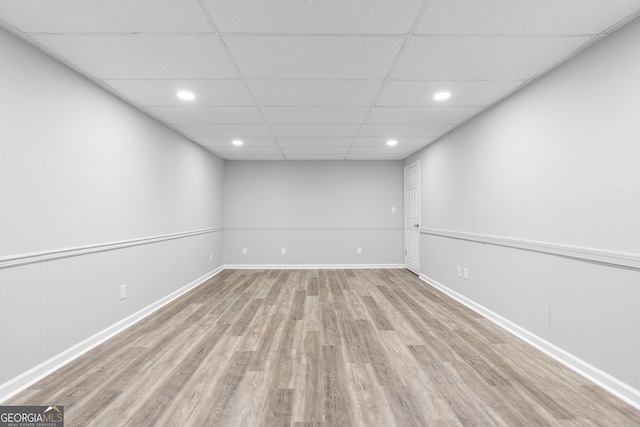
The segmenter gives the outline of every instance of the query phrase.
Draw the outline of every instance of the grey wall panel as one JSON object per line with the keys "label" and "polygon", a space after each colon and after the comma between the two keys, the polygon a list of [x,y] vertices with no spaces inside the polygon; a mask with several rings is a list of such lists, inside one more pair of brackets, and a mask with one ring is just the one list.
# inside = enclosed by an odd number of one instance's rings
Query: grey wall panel
{"label": "grey wall panel", "polygon": [[[291,265],[295,264],[314,265],[322,264],[329,265],[377,265],[386,264],[401,265],[403,261],[403,229],[381,229],[274,229],[236,230],[225,229],[225,264],[238,265],[276,265],[280,264]],[[281,253],[282,248],[286,248],[286,254]],[[243,248],[247,248],[247,253],[243,254]],[[357,248],[361,248],[361,252],[357,254]]]}
{"label": "grey wall panel", "polygon": [[[640,390],[640,373],[636,367],[640,357],[640,316],[637,309],[640,305],[640,271],[633,269],[524,250],[451,238],[423,234],[421,240],[423,250],[421,259],[424,275],[462,295],[591,365],[635,388]],[[457,265],[468,268],[470,278],[457,277]]]}
{"label": "grey wall panel", "polygon": [[640,318],[638,307],[640,307],[640,271],[631,269],[577,261],[554,257],[550,263],[551,278],[550,289],[550,341],[562,348],[635,388],[640,391],[640,371],[637,364],[640,359]]}
{"label": "grey wall panel", "polygon": [[[225,252],[227,264],[288,264],[295,263],[312,264],[337,263],[342,264],[403,263],[403,258],[403,166],[401,161],[360,161],[356,162],[320,161],[266,161],[262,162],[228,161],[225,167]],[[276,252],[281,247],[287,247],[288,257]],[[249,253],[243,257],[241,251],[245,246]],[[356,254],[356,247],[362,247],[362,254]]]}
{"label": "grey wall panel", "polygon": [[[422,272],[433,279],[545,339],[549,338],[549,270],[543,254],[518,250],[437,236],[421,234],[421,264]],[[457,266],[468,270],[468,279],[457,276]]]}

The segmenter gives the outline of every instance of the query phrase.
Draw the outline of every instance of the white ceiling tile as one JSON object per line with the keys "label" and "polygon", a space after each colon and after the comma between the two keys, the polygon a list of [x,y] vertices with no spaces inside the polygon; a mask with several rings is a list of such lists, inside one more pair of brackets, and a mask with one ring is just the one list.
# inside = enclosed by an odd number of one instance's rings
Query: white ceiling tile
{"label": "white ceiling tile", "polygon": [[264,33],[377,34],[405,34],[416,19],[422,5],[423,0],[349,0],[296,1],[286,0],[205,0],[205,4],[220,32],[247,33]]}
{"label": "white ceiling tile", "polygon": [[372,104],[382,84],[383,80],[247,80],[247,84],[259,105],[288,106],[367,106]]}
{"label": "white ceiling tile", "polygon": [[[219,147],[233,147],[232,142],[234,138],[224,137],[226,138],[208,138],[198,137],[193,139],[200,144],[205,146],[214,148]],[[240,138],[243,142],[243,146],[248,147],[258,146],[265,147],[277,147],[276,141],[272,138],[258,138],[252,137],[250,138]]]}
{"label": "white ceiling tile", "polygon": [[320,147],[331,146],[335,147],[344,146],[350,146],[355,139],[352,137],[343,138],[335,137],[315,138],[303,137],[277,137],[278,143],[282,147],[289,147],[293,146],[304,147]]}
{"label": "white ceiling tile", "polygon": [[193,92],[197,96],[192,105],[203,106],[251,106],[255,104],[240,79],[204,80],[107,80],[103,82],[128,99],[139,105],[150,107],[155,106],[184,106],[185,102],[176,97],[177,91],[186,90]]}
{"label": "white ceiling tile", "polygon": [[431,0],[424,16],[416,29],[416,34],[593,34],[599,34],[627,16],[632,14],[640,9],[640,0],[618,0],[614,1],[604,0],[476,0]]}
{"label": "white ceiling tile", "polygon": [[282,147],[282,151],[286,156],[293,155],[299,155],[306,154],[304,155],[315,154],[340,154],[345,155],[349,150],[349,146],[345,147]]}
{"label": "white ceiling tile", "polygon": [[221,138],[225,137],[242,139],[252,137],[270,137],[271,133],[266,125],[220,125],[198,124],[186,124],[182,125],[176,125],[176,128],[188,135],[194,138]]}
{"label": "white ceiling tile", "polygon": [[364,137],[380,137],[397,139],[403,137],[420,137],[431,138],[439,136],[448,131],[453,129],[454,125],[429,125],[419,124],[379,125],[365,124],[362,129],[359,136]]}
{"label": "white ceiling tile", "polygon": [[405,154],[399,153],[386,153],[382,154],[378,153],[372,153],[352,154],[350,153],[345,156],[345,160],[402,160],[409,156]]}
{"label": "white ceiling tile", "polygon": [[300,79],[382,79],[386,77],[403,41],[403,37],[369,37],[323,36],[314,37],[304,36],[224,36],[225,42],[244,77],[249,78]]}
{"label": "white ceiling tile", "polygon": [[554,65],[590,39],[588,36],[564,37],[550,37],[544,36],[536,37],[518,36],[508,37],[472,36],[421,36],[412,38],[401,55],[391,75],[392,79],[434,79],[438,80],[457,79],[507,79],[512,80],[527,79]]}
{"label": "white ceiling tile", "polygon": [[278,155],[282,154],[281,150],[277,147],[270,147],[256,146],[252,147],[242,146],[239,147],[233,146],[229,147],[211,147],[212,150],[223,155],[247,155],[251,154],[270,155]]}
{"label": "white ceiling tile", "polygon": [[264,161],[281,160],[285,160],[285,157],[281,154],[270,154],[248,153],[231,153],[227,154],[219,154],[221,157],[227,160],[246,161]]}
{"label": "white ceiling tile", "polygon": [[359,125],[277,125],[279,124],[270,126],[278,140],[281,137],[343,137],[356,136],[357,132],[360,127]]}
{"label": "white ceiling tile", "polygon": [[433,95],[438,92],[447,91],[453,95],[446,102],[446,106],[477,106],[482,107],[490,104],[512,92],[521,84],[524,80],[489,80],[467,81],[463,80],[455,81],[421,80],[388,80],[384,85],[376,102],[376,106],[428,106],[443,105],[437,101],[433,100]]}
{"label": "white ceiling tile", "polygon": [[33,33],[140,33],[212,32],[212,28],[196,1],[156,0],[66,0],[62,1],[40,0],[1,0],[0,5],[0,16],[24,32]]}
{"label": "white ceiling tile", "polygon": [[172,124],[190,124],[194,123],[211,124],[263,124],[264,122],[260,113],[257,107],[210,107],[188,106],[180,107],[149,107],[145,109],[163,121]]}
{"label": "white ceiling tile", "polygon": [[267,121],[273,124],[359,124],[363,122],[370,108],[366,107],[299,107],[261,107]]}
{"label": "white ceiling tile", "polygon": [[459,124],[482,110],[480,107],[443,107],[374,107],[367,118],[366,123],[372,124]]}
{"label": "white ceiling tile", "polygon": [[189,79],[196,78],[233,78],[238,76],[229,60],[219,39],[212,35],[138,35],[119,35],[97,36],[85,35],[34,35],[36,40],[60,57],[100,79],[131,78]]}
{"label": "white ceiling tile", "polygon": [[[401,147],[410,146],[414,148],[425,146],[434,141],[437,138],[415,137],[396,137],[392,139],[398,140],[398,145],[395,147]],[[387,141],[391,138],[385,137],[358,137],[353,141],[353,146],[374,147],[385,147]]]}
{"label": "white ceiling tile", "polygon": [[417,150],[417,146],[403,146],[397,145],[399,146],[388,147],[390,146],[378,147],[365,147],[359,146],[353,147],[349,150],[349,154],[383,154],[398,155],[402,154],[406,155],[412,153]]}
{"label": "white ceiling tile", "polygon": [[286,157],[287,160],[328,160],[345,160],[345,154],[287,154]]}

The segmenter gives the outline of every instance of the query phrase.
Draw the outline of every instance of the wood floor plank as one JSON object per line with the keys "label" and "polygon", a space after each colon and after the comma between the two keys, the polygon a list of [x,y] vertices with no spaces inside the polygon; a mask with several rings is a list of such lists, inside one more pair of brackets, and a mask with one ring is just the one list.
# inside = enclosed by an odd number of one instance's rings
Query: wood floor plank
{"label": "wood floor plank", "polygon": [[142,425],[147,424],[154,425],[164,415],[166,410],[173,401],[173,400],[191,378],[203,361],[213,349],[227,331],[228,325],[223,326],[210,329],[201,339],[197,346],[190,350],[188,355],[177,363],[159,386],[158,388],[159,393],[154,394],[153,399],[147,399],[145,404],[137,411],[131,421],[131,425]]}
{"label": "wood floor plank", "polygon": [[305,302],[304,327],[305,331],[315,331],[320,332],[322,328],[322,320],[321,307],[319,299],[319,296],[311,296],[307,294]]}
{"label": "wood floor plank", "polygon": [[346,366],[340,345],[322,345],[323,379],[324,392],[323,399],[325,419],[326,424],[332,426],[352,426],[355,421],[353,411],[353,405],[344,380],[346,377]]}
{"label": "wood floor plank", "polygon": [[344,312],[337,315],[339,329],[342,340],[342,344],[344,345],[347,362],[352,363],[371,363],[370,354],[366,348],[366,343],[355,320],[347,316],[346,317]]}
{"label": "wood floor plank", "polygon": [[323,345],[339,345],[341,341],[340,331],[338,325],[337,313],[326,303],[320,303],[321,325],[321,330],[323,334]]}
{"label": "wood floor plank", "polygon": [[269,320],[265,327],[256,351],[254,352],[252,360],[248,368],[251,371],[260,371],[265,369],[268,359],[269,354],[274,344],[274,339],[277,333],[281,328],[284,319],[283,315],[277,313],[269,316]]}
{"label": "wood floor plank", "polygon": [[300,321],[290,319],[285,320],[280,342],[274,357],[273,376],[273,382],[272,389],[293,389],[295,386],[296,348],[296,339],[299,334],[301,328]]}
{"label": "wood floor plank", "polygon": [[290,315],[291,319],[296,320],[304,320],[304,314],[306,291],[304,290],[298,290],[294,292],[292,304],[290,310]]}
{"label": "wood floor plank", "polygon": [[254,299],[247,304],[239,316],[239,318],[234,322],[233,327],[229,330],[230,335],[237,336],[243,336],[248,326],[262,305],[263,299]]}
{"label": "wood floor plank", "polygon": [[318,277],[310,277],[307,284],[307,295],[310,296],[319,296],[319,281]]}
{"label": "wood floor plank", "polygon": [[[225,373],[225,368],[240,346],[241,342],[241,337],[225,335],[209,354],[187,384],[182,389],[166,412],[167,416],[163,417],[158,423],[158,427],[178,426],[182,425],[187,426],[195,425],[196,420],[204,410],[209,409],[211,396],[213,392],[212,388]],[[119,405],[115,405],[111,408],[117,413],[127,413],[126,409],[127,401],[123,398]],[[102,424],[96,424],[96,427],[111,426],[112,418],[108,417]],[[128,396],[128,399],[135,399],[135,396]]]}
{"label": "wood floor plank", "polygon": [[378,289],[387,299],[392,304],[396,311],[414,330],[421,339],[423,344],[425,344],[435,351],[439,360],[451,362],[458,359],[453,350],[438,339],[428,325],[410,311],[409,307],[402,301],[398,298],[399,297],[386,286],[379,286]]}
{"label": "wood floor plank", "polygon": [[327,286],[329,290],[330,301],[333,303],[335,310],[340,311],[347,311],[347,306],[345,303],[345,297],[343,293],[343,289],[341,283],[335,270],[330,270],[327,274]]}
{"label": "wood floor plank", "polygon": [[270,371],[247,371],[239,385],[234,397],[229,402],[229,411],[230,416],[228,425],[249,426],[258,426],[262,417],[262,408],[264,403],[265,397],[268,393],[268,387],[270,383]]}
{"label": "wood floor plank", "polygon": [[377,382],[371,365],[367,363],[347,363],[347,384],[352,397],[355,425],[364,427],[373,426],[388,426],[392,427],[398,425],[389,405],[387,405],[382,389]]}
{"label": "wood floor plank", "polygon": [[296,394],[299,398],[295,401],[293,418],[296,423],[301,422],[324,422],[323,377],[323,362],[321,350],[321,335],[319,331],[308,331],[305,332],[301,362],[299,380],[296,387]]}
{"label": "wood floor plank", "polygon": [[364,304],[369,314],[370,318],[374,323],[378,330],[394,330],[394,328],[385,315],[371,296],[367,295],[360,297]]}
{"label": "wood floor plank", "polygon": [[262,421],[259,425],[266,426],[290,426],[293,412],[294,389],[276,389],[275,391],[271,392],[267,403],[262,411],[263,417]]}
{"label": "wood floor plank", "polygon": [[[213,393],[211,393],[208,407],[203,409],[195,420],[194,425],[202,426],[215,425],[232,425],[234,414],[229,412],[230,407],[229,403],[235,396],[243,379],[252,356],[252,352],[241,351],[243,352],[236,352],[225,368],[224,375],[220,378],[212,389]],[[142,424],[133,424],[136,425],[144,425]]]}
{"label": "wood floor plank", "polygon": [[227,270],[2,404],[64,404],[67,424],[71,426],[367,426],[518,426],[523,425],[592,426],[640,426],[640,412],[490,322],[402,269],[364,270]]}

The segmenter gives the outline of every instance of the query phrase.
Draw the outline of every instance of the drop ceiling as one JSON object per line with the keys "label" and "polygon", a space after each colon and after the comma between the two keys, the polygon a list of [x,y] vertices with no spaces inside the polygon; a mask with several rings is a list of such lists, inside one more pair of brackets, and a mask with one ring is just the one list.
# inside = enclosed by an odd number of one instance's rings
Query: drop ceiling
{"label": "drop ceiling", "polygon": [[[640,11],[640,0],[182,0],[1,0],[0,24],[190,139],[223,158],[233,160],[328,160],[402,159],[429,144],[524,85],[637,16]],[[178,90],[190,90],[197,97],[188,103],[175,97]],[[439,91],[451,92],[450,100],[436,102],[432,96]],[[395,147],[385,145],[390,138],[399,141]],[[231,145],[236,138],[245,142],[241,147]]]}

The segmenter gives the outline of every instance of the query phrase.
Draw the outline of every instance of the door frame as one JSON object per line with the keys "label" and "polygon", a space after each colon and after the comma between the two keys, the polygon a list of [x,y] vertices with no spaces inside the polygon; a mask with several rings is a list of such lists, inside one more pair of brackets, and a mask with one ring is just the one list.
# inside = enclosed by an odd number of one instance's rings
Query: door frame
{"label": "door frame", "polygon": [[[403,230],[404,252],[403,254],[404,268],[418,275],[420,274],[420,237],[421,215],[421,175],[420,160],[417,160],[404,167],[403,182],[403,199],[404,205],[403,226]],[[418,226],[417,251],[417,273],[407,268],[407,235],[408,231],[407,224],[407,170],[417,165],[418,174],[417,187],[418,195],[417,199],[418,219],[419,228]]]}

